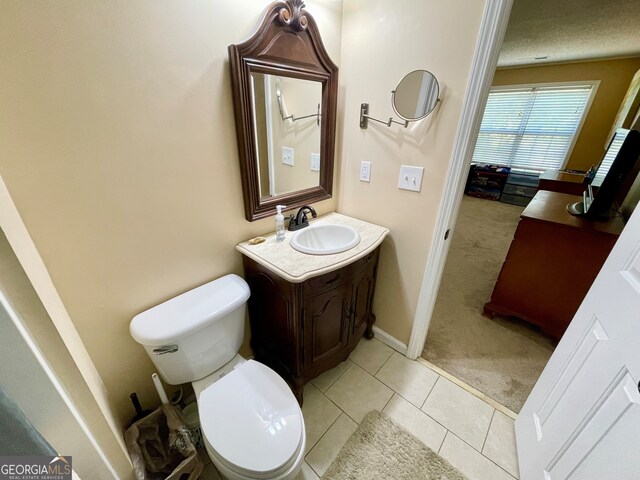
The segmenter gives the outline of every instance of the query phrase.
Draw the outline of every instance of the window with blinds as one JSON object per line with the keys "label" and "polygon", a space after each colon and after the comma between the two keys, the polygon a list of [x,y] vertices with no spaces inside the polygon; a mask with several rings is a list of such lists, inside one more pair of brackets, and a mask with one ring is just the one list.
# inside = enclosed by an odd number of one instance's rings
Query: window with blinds
{"label": "window with blinds", "polygon": [[589,85],[533,86],[492,89],[489,95],[473,156],[472,163],[496,164],[505,165],[517,169],[532,171],[539,171],[562,168],[583,118],[594,86]]}

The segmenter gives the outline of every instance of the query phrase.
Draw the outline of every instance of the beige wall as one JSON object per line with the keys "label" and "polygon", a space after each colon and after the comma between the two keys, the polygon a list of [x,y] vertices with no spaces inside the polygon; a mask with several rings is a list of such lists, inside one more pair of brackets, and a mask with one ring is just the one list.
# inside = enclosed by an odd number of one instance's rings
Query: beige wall
{"label": "beige wall", "polygon": [[640,67],[640,58],[573,63],[506,69],[497,69],[493,84],[497,86],[522,84],[592,80],[600,80],[600,85],[568,162],[566,168],[581,170],[588,170],[591,165],[597,165],[602,159],[610,130],[622,101],[633,77]]}
{"label": "beige wall", "polygon": [[[393,0],[344,0],[341,93],[345,101],[339,211],[390,228],[390,237],[383,243],[374,308],[378,326],[404,343],[408,342],[437,213],[443,193],[443,185],[447,171],[482,14],[484,2],[419,0],[407,0],[400,5]],[[370,121],[368,130],[359,129],[359,109],[362,102],[369,102],[371,116],[385,119],[392,115],[391,91],[405,74],[419,67],[429,70],[438,78],[442,102],[427,119],[412,124],[406,129],[394,124],[391,128]],[[397,190],[400,164],[426,167],[421,193]],[[371,183],[359,182],[359,164],[363,160],[372,162]]]}
{"label": "beige wall", "polygon": [[[137,313],[186,290],[229,272],[241,273],[241,257],[232,249],[237,242],[273,230],[273,218],[249,224],[244,218],[226,47],[249,36],[267,2],[260,0],[237,2],[176,2],[161,0],[75,2],[71,1],[6,0],[0,4],[0,111],[5,112],[0,118],[0,172],[63,301],[109,393],[111,404],[122,424],[133,414],[127,394],[136,390],[147,408],[159,403],[150,379],[153,367],[145,353],[128,335],[129,320]],[[342,2],[338,0],[309,0],[307,6],[317,20],[328,50],[336,64],[340,64]],[[317,205],[321,213],[335,209],[335,198]]]}

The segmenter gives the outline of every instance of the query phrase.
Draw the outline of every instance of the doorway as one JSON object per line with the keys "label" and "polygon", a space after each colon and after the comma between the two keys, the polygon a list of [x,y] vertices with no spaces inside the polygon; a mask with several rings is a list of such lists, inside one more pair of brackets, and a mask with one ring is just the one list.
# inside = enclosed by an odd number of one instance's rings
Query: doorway
{"label": "doorway", "polygon": [[556,342],[533,326],[525,322],[496,315],[493,319],[483,314],[484,303],[490,298],[524,207],[465,195],[458,216],[455,234],[452,239],[430,327],[422,357],[497,401],[514,412],[519,412],[532,388],[554,350]]}
{"label": "doorway", "polygon": [[[522,210],[515,206],[464,197],[460,199],[465,172],[460,171],[452,181],[459,192],[445,200],[444,210],[451,208],[452,212],[441,212],[438,228],[443,233],[455,223],[457,228],[449,245],[436,245],[433,249],[436,255],[444,256],[449,247],[449,256],[438,272],[438,260],[430,259],[424,279],[437,277],[443,272],[437,298],[433,298],[433,312],[426,341],[423,357],[513,410],[518,412],[554,349],[555,341],[531,325],[513,318],[487,318],[482,315],[482,307],[489,299],[515,231]],[[632,74],[618,95],[604,94],[612,105],[613,112],[609,120],[600,121],[600,132],[596,135],[588,129],[589,138],[606,137]],[[513,76],[517,69],[526,69],[534,76],[551,68],[525,66],[511,66],[507,76]],[[414,327],[408,355],[420,355],[417,351],[420,325]],[[573,62],[565,71],[571,70],[572,80],[585,80],[575,73],[580,66]],[[425,317],[429,317],[428,310],[429,292],[422,296]],[[603,140],[597,149],[591,148],[600,158],[606,144]],[[475,142],[475,135],[466,153],[469,163]],[[518,10],[524,2],[516,0],[513,12],[519,16]],[[456,167],[466,171],[468,163],[460,162]],[[460,206],[456,224],[456,204]],[[599,163],[585,158],[585,162]],[[568,81],[566,77],[556,81]],[[436,233],[436,243],[440,242]]]}

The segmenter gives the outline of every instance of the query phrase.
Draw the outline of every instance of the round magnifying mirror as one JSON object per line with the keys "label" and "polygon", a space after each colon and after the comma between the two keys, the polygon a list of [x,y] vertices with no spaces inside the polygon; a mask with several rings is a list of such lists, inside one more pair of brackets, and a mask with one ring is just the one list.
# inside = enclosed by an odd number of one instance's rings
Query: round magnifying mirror
{"label": "round magnifying mirror", "polygon": [[392,93],[392,105],[397,115],[406,120],[411,121],[422,119],[430,114],[435,107],[439,99],[439,85],[437,79],[431,72],[424,70],[416,70],[409,73],[401,80],[396,88]]}

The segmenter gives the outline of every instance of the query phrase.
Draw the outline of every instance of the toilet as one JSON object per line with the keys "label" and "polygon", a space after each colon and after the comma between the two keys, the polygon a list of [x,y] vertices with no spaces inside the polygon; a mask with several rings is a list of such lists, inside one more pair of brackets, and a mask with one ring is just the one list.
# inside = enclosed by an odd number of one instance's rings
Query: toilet
{"label": "toilet", "polygon": [[230,480],[244,480],[265,479],[286,480],[293,479],[300,470],[305,452],[306,436],[302,412],[292,392],[284,380],[270,368],[254,360],[246,360],[238,354],[244,335],[246,304],[250,291],[246,282],[237,275],[230,274],[189,291],[139,314],[131,320],[130,331],[133,338],[143,346],[166,383],[176,385],[191,382],[195,391],[204,443],[211,460],[223,476]]}

